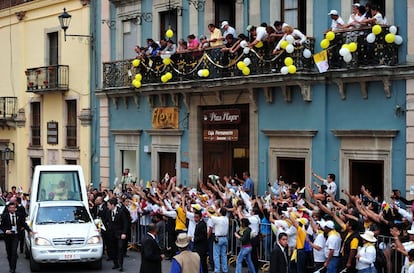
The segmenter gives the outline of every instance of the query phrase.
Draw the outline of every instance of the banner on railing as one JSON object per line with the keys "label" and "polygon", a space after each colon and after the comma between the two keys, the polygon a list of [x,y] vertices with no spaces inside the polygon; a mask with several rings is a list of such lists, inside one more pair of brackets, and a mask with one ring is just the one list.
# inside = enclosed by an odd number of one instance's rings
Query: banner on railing
{"label": "banner on railing", "polygon": [[322,73],[326,72],[329,68],[328,58],[327,54],[327,50],[323,50],[323,51],[313,55],[314,61],[320,73]]}

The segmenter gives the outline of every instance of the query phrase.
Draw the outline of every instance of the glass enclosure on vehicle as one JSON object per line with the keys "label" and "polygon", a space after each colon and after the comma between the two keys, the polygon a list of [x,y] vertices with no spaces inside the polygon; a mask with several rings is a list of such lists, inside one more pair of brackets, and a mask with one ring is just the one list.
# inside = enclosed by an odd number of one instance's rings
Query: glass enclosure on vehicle
{"label": "glass enclosure on vehicle", "polygon": [[83,201],[82,196],[79,175],[78,171],[42,171],[40,172],[38,188],[37,194],[36,201],[53,201],[57,200],[64,201],[70,200],[75,201]]}
{"label": "glass enclosure on vehicle", "polygon": [[39,207],[36,219],[36,224],[40,225],[44,224],[63,223],[81,223],[92,222],[86,208],[82,206],[61,206],[57,207],[53,206],[54,207]]}

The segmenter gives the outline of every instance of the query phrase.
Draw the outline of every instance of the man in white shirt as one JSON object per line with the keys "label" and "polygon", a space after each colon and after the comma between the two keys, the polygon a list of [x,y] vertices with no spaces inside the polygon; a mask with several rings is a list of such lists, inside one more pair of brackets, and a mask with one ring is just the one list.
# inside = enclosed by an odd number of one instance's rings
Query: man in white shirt
{"label": "man in white shirt", "polygon": [[226,217],[227,211],[225,208],[221,208],[221,209],[217,211],[218,216],[214,216],[209,213],[209,217],[210,217],[212,221],[212,227],[214,227],[215,233],[215,239],[213,252],[214,258],[214,273],[228,273],[227,257],[228,235],[229,220],[227,216]]}
{"label": "man in white shirt", "polygon": [[261,42],[265,42],[268,36],[268,34],[265,27],[261,27],[261,26],[258,27],[249,25],[247,28],[247,29],[254,39],[254,41],[249,44],[249,47],[252,48],[261,41]]}
{"label": "man in white shirt", "polygon": [[325,231],[328,235],[324,249],[326,260],[324,264],[327,270],[327,273],[337,273],[340,261],[341,238],[338,232],[335,230],[333,221],[330,220],[326,222],[325,227]]}
{"label": "man in white shirt", "polygon": [[232,27],[230,26],[228,21],[223,21],[221,25],[221,29],[225,30],[224,31],[222,37],[224,38],[222,38],[225,44],[226,42],[225,38],[228,34],[232,34],[234,36],[232,37],[237,37],[237,35],[236,30]]}
{"label": "man in white shirt", "polygon": [[338,11],[336,10],[331,10],[328,14],[331,18],[332,20],[330,28],[327,30],[332,31],[336,31],[340,29],[342,29],[345,24],[343,19],[339,15]]}
{"label": "man in white shirt", "polygon": [[312,170],[312,175],[316,178],[321,182],[327,186],[327,190],[326,191],[329,195],[336,196],[337,186],[335,182],[335,178],[336,178],[335,174],[331,173],[328,174],[326,179],[324,179],[320,176],[314,172]]}

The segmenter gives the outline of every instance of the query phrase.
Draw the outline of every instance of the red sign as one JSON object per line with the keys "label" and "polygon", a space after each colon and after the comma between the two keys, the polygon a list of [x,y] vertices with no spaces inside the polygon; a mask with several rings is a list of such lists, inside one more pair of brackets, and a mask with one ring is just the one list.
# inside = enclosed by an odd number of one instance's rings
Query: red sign
{"label": "red sign", "polygon": [[217,110],[209,110],[203,111],[203,123],[206,124],[239,124],[241,121],[240,109],[219,109]]}
{"label": "red sign", "polygon": [[213,129],[211,130],[204,130],[204,141],[237,141],[238,139],[238,130],[236,129],[216,129],[218,130]]}

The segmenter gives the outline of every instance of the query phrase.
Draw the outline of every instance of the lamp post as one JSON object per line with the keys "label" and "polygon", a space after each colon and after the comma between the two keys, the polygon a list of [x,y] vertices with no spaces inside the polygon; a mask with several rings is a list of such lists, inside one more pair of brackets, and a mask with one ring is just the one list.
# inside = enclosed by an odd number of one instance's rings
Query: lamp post
{"label": "lamp post", "polygon": [[7,188],[8,184],[8,165],[10,160],[14,160],[14,143],[11,143],[13,149],[10,149],[8,145],[6,146],[2,152],[2,160],[4,161],[5,177],[5,188]]}
{"label": "lamp post", "polygon": [[71,20],[72,16],[67,12],[65,7],[62,14],[58,16],[61,28],[64,32],[64,39],[66,42],[66,38],[67,36],[76,37],[87,37],[93,39],[93,37],[92,35],[88,35],[70,34],[66,34],[66,32],[69,27]]}

